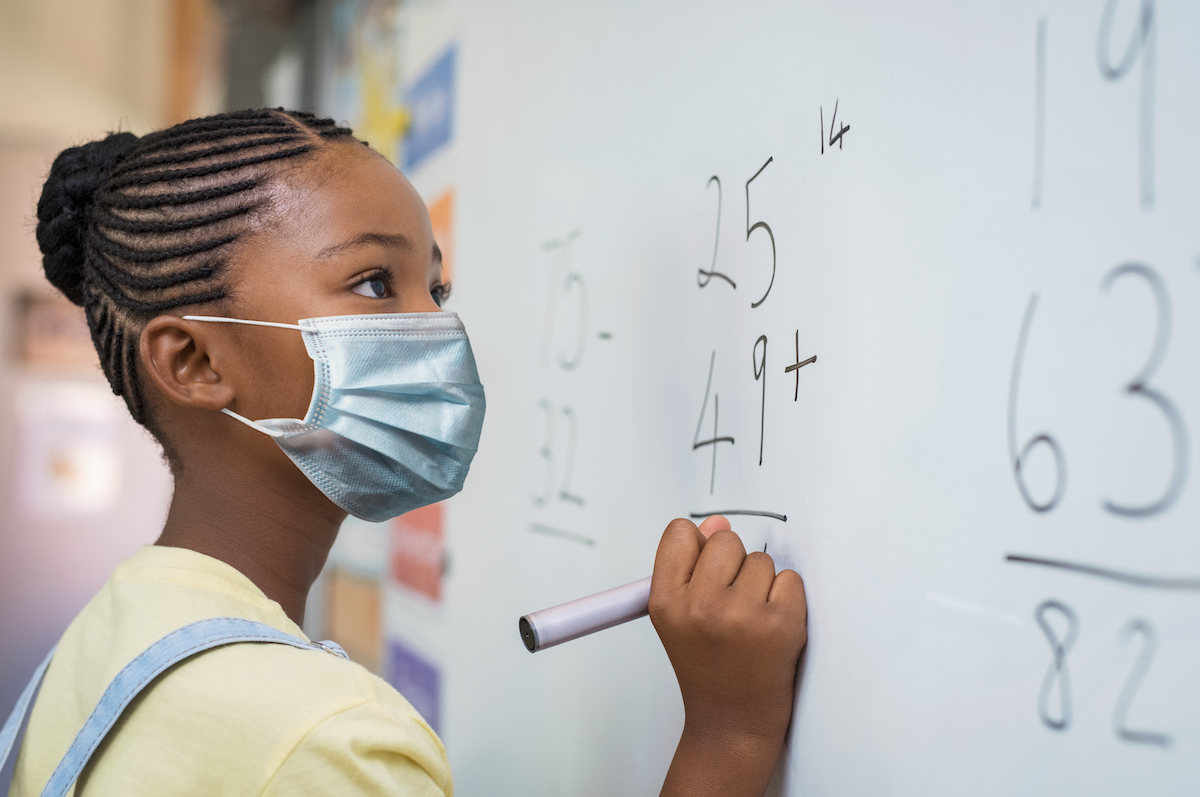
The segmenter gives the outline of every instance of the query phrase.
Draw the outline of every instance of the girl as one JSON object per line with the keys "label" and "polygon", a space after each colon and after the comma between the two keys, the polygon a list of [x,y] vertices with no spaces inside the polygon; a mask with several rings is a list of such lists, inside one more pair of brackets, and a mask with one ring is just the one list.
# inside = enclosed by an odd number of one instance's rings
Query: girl
{"label": "girl", "polygon": [[[331,120],[279,109],[231,113],[193,120],[141,138],[122,132],[58,155],[39,201],[37,235],[48,279],[84,310],[103,369],[114,391],[161,445],[176,486],[161,538],[123,563],[68,628],[52,655],[20,745],[11,794],[66,793],[73,784],[88,795],[451,795],[452,781],[443,745],[405,698],[328,643],[312,643],[301,630],[306,597],[347,514],[380,521],[458,492],[478,443],[485,403],[468,340],[456,315],[439,310],[448,292],[425,205],[398,170]],[[775,573],[770,557],[745,550],[722,517],[696,525],[673,520],[662,537],[654,568],[650,615],[677,674],[686,711],[684,730],[662,792],[671,795],[762,795],[777,761],[790,718],[798,658],[806,639],[803,585],[795,571]],[[19,710],[0,736],[0,764],[20,722]]]}

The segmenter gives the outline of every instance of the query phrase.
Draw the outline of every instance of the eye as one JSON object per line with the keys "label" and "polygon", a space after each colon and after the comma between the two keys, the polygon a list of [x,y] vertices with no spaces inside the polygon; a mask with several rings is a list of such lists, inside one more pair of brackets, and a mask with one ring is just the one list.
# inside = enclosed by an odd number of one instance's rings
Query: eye
{"label": "eye", "polygon": [[380,271],[367,276],[351,288],[352,292],[368,298],[385,298],[391,295],[390,284],[390,275]]}
{"label": "eye", "polygon": [[437,283],[430,290],[432,297],[440,309],[448,299],[451,292],[451,287],[450,283]]}

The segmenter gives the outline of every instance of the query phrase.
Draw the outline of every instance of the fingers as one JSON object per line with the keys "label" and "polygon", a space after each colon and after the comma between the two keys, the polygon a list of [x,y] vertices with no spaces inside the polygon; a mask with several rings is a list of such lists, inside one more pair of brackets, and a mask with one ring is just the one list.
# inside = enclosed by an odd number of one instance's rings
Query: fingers
{"label": "fingers", "polygon": [[745,595],[747,599],[765,603],[768,599],[776,577],[774,562],[765,552],[755,551],[746,556],[732,585],[734,589]]}
{"label": "fingers", "polygon": [[673,589],[682,589],[692,578],[694,569],[706,542],[705,538],[695,524],[688,520],[680,518],[672,521],[667,527],[660,541],[656,556],[652,583]]}
{"label": "fingers", "polygon": [[721,589],[732,586],[749,601],[774,603],[789,611],[798,613],[803,618],[806,614],[803,582],[795,571],[785,570],[776,575],[773,560],[767,554],[757,551],[747,555],[739,536],[730,529],[728,520],[721,516],[710,516],[698,527],[689,520],[681,518],[672,521],[665,530],[658,548],[653,574],[656,591],[665,589],[671,591],[693,587],[700,590]]}
{"label": "fingers", "polygon": [[700,589],[724,588],[732,584],[738,575],[746,555],[745,549],[737,534],[729,530],[718,529],[709,537],[697,561],[688,586]]}
{"label": "fingers", "polygon": [[724,517],[720,515],[711,515],[703,520],[699,527],[701,533],[707,540],[716,530],[731,530],[730,522]]}
{"label": "fingers", "polygon": [[783,570],[775,577],[768,596],[768,602],[779,606],[785,610],[797,613],[802,620],[807,617],[807,608],[803,580],[795,570]]}

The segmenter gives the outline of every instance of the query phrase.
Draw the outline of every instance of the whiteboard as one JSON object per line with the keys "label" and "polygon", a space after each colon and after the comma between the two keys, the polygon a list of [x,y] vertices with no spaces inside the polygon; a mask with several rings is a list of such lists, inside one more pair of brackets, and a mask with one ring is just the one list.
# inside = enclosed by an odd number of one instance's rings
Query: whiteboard
{"label": "whiteboard", "polygon": [[672,517],[731,509],[775,514],[730,516],[745,541],[796,567],[806,580],[811,626],[793,724],[773,792],[788,795],[1181,794],[1195,786],[1200,755],[1200,536],[1194,441],[1200,436],[1198,203],[1200,188],[1200,6],[1164,0],[987,2],[416,2],[406,8],[404,65],[414,77],[452,44],[457,50],[453,140],[409,173],[427,199],[454,189],[455,290],[451,303],[470,331],[489,401],[486,430],[465,491],[447,504],[445,598],[435,606],[389,590],[387,630],[426,651],[442,670],[442,729],[461,794],[594,795],[656,793],[678,738],[683,712],[672,670],[647,620],[531,656],[517,638],[518,615],[648,575],[659,534]]}

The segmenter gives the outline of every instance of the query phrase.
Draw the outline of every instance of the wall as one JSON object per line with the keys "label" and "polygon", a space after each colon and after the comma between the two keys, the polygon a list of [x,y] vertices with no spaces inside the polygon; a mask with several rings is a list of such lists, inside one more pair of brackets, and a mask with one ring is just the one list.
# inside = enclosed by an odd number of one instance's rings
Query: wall
{"label": "wall", "polygon": [[[0,639],[0,707],[10,706],[34,667],[73,616],[103,582],[115,564],[158,534],[169,498],[171,482],[154,443],[130,419],[121,401],[111,394],[81,329],[82,311],[62,301],[40,274],[40,258],[33,235],[35,203],[50,163],[61,149],[119,128],[143,134],[181,116],[216,111],[223,100],[219,67],[219,19],[203,0],[0,0]],[[32,355],[21,352],[22,343],[31,327],[42,344]],[[40,311],[38,324],[23,323],[22,306]]]}

